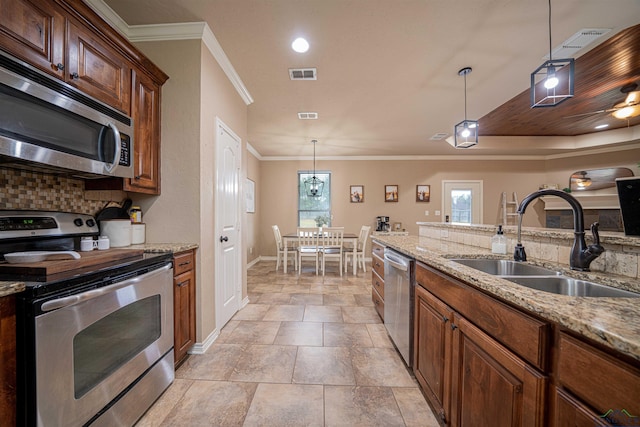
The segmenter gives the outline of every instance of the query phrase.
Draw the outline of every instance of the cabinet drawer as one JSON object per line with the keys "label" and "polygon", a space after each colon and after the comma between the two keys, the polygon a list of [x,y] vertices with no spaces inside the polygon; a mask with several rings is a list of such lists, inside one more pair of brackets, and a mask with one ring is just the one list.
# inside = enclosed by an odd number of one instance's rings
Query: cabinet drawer
{"label": "cabinet drawer", "polygon": [[476,325],[530,363],[544,371],[548,362],[547,352],[550,330],[549,324],[532,317],[465,284],[419,262],[416,269],[416,282]]}
{"label": "cabinet drawer", "polygon": [[372,298],[374,305],[375,308],[382,320],[384,321],[384,302],[380,295],[377,292],[375,288],[372,288]]}
{"label": "cabinet drawer", "polygon": [[377,273],[380,278],[384,281],[384,258],[379,257],[374,254],[372,257],[372,267],[373,271]]}
{"label": "cabinet drawer", "polygon": [[635,415],[640,414],[640,370],[628,365],[565,333],[559,333],[558,379],[561,385],[601,414],[605,413],[610,410],[617,411],[624,409],[629,413]]}
{"label": "cabinet drawer", "polygon": [[372,245],[372,254],[377,256],[381,259],[384,259],[384,246],[379,243],[373,240]]}
{"label": "cabinet drawer", "polygon": [[373,288],[377,291],[381,298],[384,299],[384,280],[380,278],[376,272],[372,270],[372,284]]}
{"label": "cabinet drawer", "polygon": [[193,251],[189,251],[180,253],[174,255],[174,277],[180,274],[193,269],[194,267],[194,256]]}

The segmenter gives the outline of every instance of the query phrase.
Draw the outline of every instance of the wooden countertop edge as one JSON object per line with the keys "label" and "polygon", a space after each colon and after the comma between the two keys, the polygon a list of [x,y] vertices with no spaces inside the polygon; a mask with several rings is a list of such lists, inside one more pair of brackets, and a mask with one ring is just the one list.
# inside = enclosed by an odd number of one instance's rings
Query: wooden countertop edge
{"label": "wooden countertop edge", "polygon": [[[148,253],[164,253],[168,252],[175,253],[183,252],[189,250],[197,249],[200,245],[192,243],[150,243],[146,244],[134,245],[120,249],[142,249]],[[0,297],[8,296],[22,292],[26,286],[25,282],[19,281],[0,281]]]}

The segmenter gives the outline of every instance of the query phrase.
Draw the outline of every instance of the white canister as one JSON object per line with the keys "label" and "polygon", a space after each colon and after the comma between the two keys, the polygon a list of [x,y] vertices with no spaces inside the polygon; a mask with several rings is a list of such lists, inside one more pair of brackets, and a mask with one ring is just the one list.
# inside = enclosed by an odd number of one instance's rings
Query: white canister
{"label": "white canister", "polygon": [[132,225],[130,219],[112,219],[108,220],[104,220],[100,222],[101,235],[108,236],[110,247],[123,247],[130,246],[132,242]]}
{"label": "white canister", "polygon": [[141,244],[145,243],[146,231],[146,227],[144,223],[133,223],[132,226],[132,244]]}

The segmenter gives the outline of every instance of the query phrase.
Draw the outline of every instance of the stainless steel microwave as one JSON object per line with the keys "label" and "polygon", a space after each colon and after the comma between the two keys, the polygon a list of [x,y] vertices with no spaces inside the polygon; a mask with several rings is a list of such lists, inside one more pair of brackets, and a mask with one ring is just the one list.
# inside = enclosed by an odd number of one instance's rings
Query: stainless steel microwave
{"label": "stainless steel microwave", "polygon": [[132,118],[56,79],[0,51],[0,166],[54,173],[60,173],[88,178],[111,176],[133,178],[133,122]]}

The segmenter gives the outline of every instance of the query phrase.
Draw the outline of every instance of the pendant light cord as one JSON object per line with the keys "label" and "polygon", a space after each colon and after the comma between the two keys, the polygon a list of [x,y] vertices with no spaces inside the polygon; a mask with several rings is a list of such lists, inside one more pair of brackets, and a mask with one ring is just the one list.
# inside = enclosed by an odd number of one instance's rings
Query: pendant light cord
{"label": "pendant light cord", "polygon": [[464,113],[465,123],[467,119],[467,94],[466,75],[469,73],[464,73]]}
{"label": "pendant light cord", "polygon": [[552,45],[551,20],[551,0],[548,0],[548,6],[549,14],[548,18],[549,44],[549,61],[553,60],[552,59]]}
{"label": "pendant light cord", "polygon": [[316,176],[315,174],[316,168],[316,150],[315,152],[316,146],[316,142],[318,141],[312,140],[314,148],[313,157],[313,178],[317,177]]}

